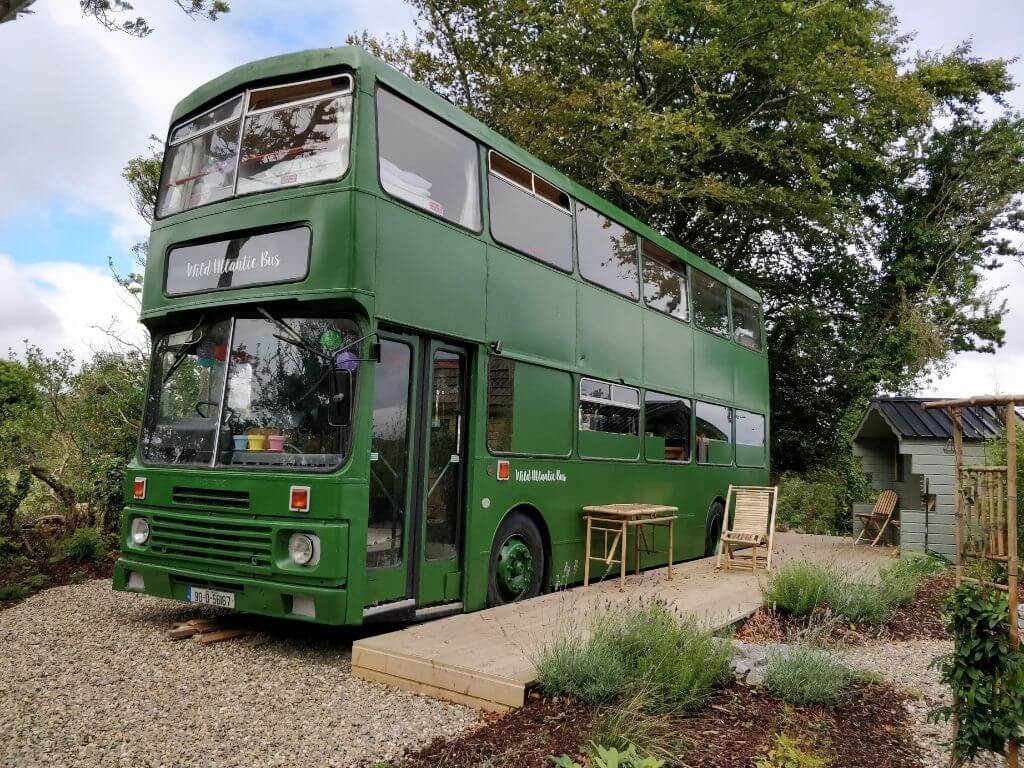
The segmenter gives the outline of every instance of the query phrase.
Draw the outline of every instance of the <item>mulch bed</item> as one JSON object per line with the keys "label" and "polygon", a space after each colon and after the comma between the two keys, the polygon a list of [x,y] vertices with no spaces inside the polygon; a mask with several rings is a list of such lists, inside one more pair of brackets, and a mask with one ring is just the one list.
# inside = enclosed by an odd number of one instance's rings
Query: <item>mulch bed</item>
{"label": "mulch bed", "polygon": [[931,639],[947,640],[949,636],[943,625],[941,615],[941,602],[944,595],[954,587],[955,577],[952,571],[921,581],[914,600],[907,605],[896,608],[887,623],[881,626],[861,625],[853,626],[825,609],[820,609],[809,616],[794,617],[761,609],[737,628],[736,639],[756,643],[774,643],[807,640],[830,645],[860,645],[868,642]]}
{"label": "mulch bed", "polygon": [[[79,562],[68,559],[63,559],[55,562],[45,561],[32,561],[30,566],[0,568],[0,586],[5,586],[23,583],[25,579],[38,574],[47,577],[46,583],[32,590],[32,593],[58,586],[62,586],[96,578],[110,578],[117,555],[116,551],[105,558],[92,562]],[[21,602],[25,598],[0,600],[0,611]]]}
{"label": "mulch bed", "polygon": [[[804,746],[830,758],[830,765],[845,768],[921,768],[921,756],[909,732],[903,694],[888,685],[855,683],[835,707],[791,707],[759,690],[736,684],[715,692],[701,709],[688,717],[674,719],[679,734],[690,746],[676,765],[688,768],[749,768],[770,749],[778,732],[798,738]],[[501,717],[489,717],[483,724],[454,739],[438,739],[394,764],[395,768],[477,768],[483,764],[495,768],[550,768],[552,755],[568,754],[580,760],[580,745],[586,745],[597,711],[568,700],[532,696],[526,706]]]}

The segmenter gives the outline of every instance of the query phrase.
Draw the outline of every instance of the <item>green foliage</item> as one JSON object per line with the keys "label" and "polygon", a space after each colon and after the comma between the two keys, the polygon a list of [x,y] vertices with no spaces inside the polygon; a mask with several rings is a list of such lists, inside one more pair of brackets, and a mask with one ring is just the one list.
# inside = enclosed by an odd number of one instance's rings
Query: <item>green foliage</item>
{"label": "green foliage", "polygon": [[[664,761],[653,757],[640,755],[635,745],[630,745],[626,748],[621,750],[614,747],[606,747],[596,743],[592,743],[589,750],[590,759],[588,763],[592,768],[660,768],[664,765]],[[556,768],[583,768],[577,762],[567,755],[551,758]]]}
{"label": "green foliage", "polygon": [[678,620],[662,603],[614,605],[592,618],[588,637],[574,628],[563,629],[541,652],[536,662],[538,685],[546,693],[571,695],[590,704],[601,704],[625,697],[641,697],[639,705],[644,711],[657,714],[683,711],[698,705],[710,690],[730,678],[731,645],[696,627],[692,622]]}
{"label": "green foliage", "polygon": [[26,598],[31,594],[32,590],[28,585],[19,583],[11,585],[0,585],[0,601],[13,600],[20,600]]}
{"label": "green foliage", "polygon": [[832,466],[809,471],[803,474],[787,473],[779,479],[779,500],[777,512],[779,523],[787,528],[801,532],[817,534],[841,534],[849,532],[851,525],[850,509],[853,503],[870,500],[874,493],[858,459],[851,456],[846,460],[835,460]]}
{"label": "green foliage", "polygon": [[808,750],[796,738],[780,733],[775,738],[772,748],[766,756],[757,759],[755,764],[756,768],[827,768],[830,761],[826,756]]}
{"label": "green foliage", "polygon": [[856,581],[840,581],[829,598],[828,603],[833,610],[854,624],[872,624],[877,625],[885,623],[892,614],[893,604],[887,591],[874,584]]}
{"label": "green foliage", "polygon": [[834,570],[807,561],[795,560],[786,563],[769,574],[763,589],[763,600],[766,607],[796,616],[806,616],[829,601],[836,591],[840,579]]}
{"label": "green foliage", "polygon": [[933,712],[933,719],[956,717],[958,725],[952,751],[958,765],[968,762],[983,752],[1003,753],[1007,739],[1024,727],[1024,654],[1010,649],[1008,626],[1009,613],[1006,595],[999,591],[964,583],[947,595],[943,606],[947,619],[947,628],[954,638],[954,651],[934,662],[953,694],[955,708],[943,707]]}
{"label": "green foliage", "polygon": [[27,470],[23,468],[18,473],[17,480],[12,484],[7,477],[0,476],[0,514],[3,524],[3,532],[10,534],[15,532],[16,525],[15,520],[16,512],[28,494],[31,487],[31,476]]}
{"label": "green foliage", "polygon": [[[127,0],[79,0],[82,16],[94,18],[101,26],[110,31],[120,31],[133,37],[142,38],[151,34],[154,30],[143,17],[130,18],[134,8]],[[227,0],[173,0],[175,4],[190,17],[216,20],[221,14],[230,12]],[[125,14],[129,14],[129,18],[124,18]]]}
{"label": "green foliage", "polygon": [[838,700],[853,677],[851,670],[827,652],[801,646],[789,646],[782,650],[776,650],[769,653],[765,673],[765,686],[774,695],[792,704],[799,705],[825,703],[832,703]]}
{"label": "green foliage", "polygon": [[72,560],[79,562],[92,562],[98,560],[106,554],[107,544],[103,532],[97,528],[87,526],[79,528],[71,533],[63,540],[62,545],[65,555]]}
{"label": "green foliage", "polygon": [[663,760],[669,765],[681,764],[680,759],[687,747],[687,743],[679,733],[678,724],[670,717],[649,714],[643,710],[646,698],[643,689],[623,698],[619,703],[602,707],[592,726],[589,742],[624,751],[632,745],[642,754],[651,755]]}
{"label": "green foliage", "polygon": [[12,409],[24,407],[32,407],[38,400],[38,394],[35,389],[33,379],[26,367],[14,360],[0,360],[0,418],[5,417]]}
{"label": "green foliage", "polygon": [[651,0],[536,0],[409,0],[418,18],[414,40],[355,38],[553,166],[764,293],[772,377],[773,465],[779,470],[806,471],[847,450],[849,433],[878,387],[896,389],[916,382],[960,349],[991,351],[1002,342],[1004,306],[981,285],[985,270],[1020,253],[1020,241],[1003,234],[1024,229],[1024,121],[1008,110],[986,121],[976,107],[989,96],[999,100],[1014,87],[1006,60],[978,60],[967,46],[914,58],[888,5],[866,0],[824,4],[815,0]]}

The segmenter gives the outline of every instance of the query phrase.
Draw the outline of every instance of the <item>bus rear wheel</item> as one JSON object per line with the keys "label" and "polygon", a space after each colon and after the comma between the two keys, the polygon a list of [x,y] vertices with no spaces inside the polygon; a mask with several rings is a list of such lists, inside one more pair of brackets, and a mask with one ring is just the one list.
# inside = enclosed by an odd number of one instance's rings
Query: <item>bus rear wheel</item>
{"label": "bus rear wheel", "polygon": [[705,550],[705,557],[710,557],[716,554],[721,535],[724,516],[724,505],[719,501],[715,501],[712,505],[709,511],[707,536]]}
{"label": "bus rear wheel", "polygon": [[517,512],[508,516],[502,523],[495,537],[490,559],[490,573],[488,593],[488,604],[493,606],[506,604],[538,595],[541,590],[545,564],[545,557],[542,537],[535,523],[527,515]]}

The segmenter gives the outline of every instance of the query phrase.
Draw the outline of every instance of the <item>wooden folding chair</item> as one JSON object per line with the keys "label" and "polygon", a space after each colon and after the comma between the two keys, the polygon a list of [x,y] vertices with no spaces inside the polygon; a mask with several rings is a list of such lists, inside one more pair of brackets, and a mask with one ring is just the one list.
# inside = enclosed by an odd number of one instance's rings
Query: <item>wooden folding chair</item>
{"label": "wooden folding chair", "polygon": [[862,522],[862,529],[856,540],[855,545],[860,543],[869,534],[869,528],[877,528],[877,534],[872,542],[871,546],[877,545],[881,539],[886,529],[890,524],[899,529],[900,521],[893,518],[898,505],[898,497],[895,491],[891,490],[882,491],[870,513],[855,513],[856,517]]}
{"label": "wooden folding chair", "polygon": [[[719,543],[716,568],[722,568],[722,555],[726,555],[725,568],[731,568],[742,560],[749,560],[753,571],[757,570],[759,549],[767,549],[766,569],[770,570],[771,566],[778,494],[778,487],[730,486],[728,490],[721,538]],[[748,549],[750,553],[736,555],[738,551]]]}

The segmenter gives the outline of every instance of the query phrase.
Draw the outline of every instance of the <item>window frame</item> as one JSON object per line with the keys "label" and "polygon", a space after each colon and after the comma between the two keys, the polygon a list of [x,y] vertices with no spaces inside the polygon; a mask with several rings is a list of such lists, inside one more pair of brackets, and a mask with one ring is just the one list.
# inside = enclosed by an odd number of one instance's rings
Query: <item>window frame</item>
{"label": "window frame", "polygon": [[[641,450],[643,459],[646,463],[661,465],[688,466],[696,464],[695,437],[696,401],[692,395],[678,395],[657,390],[644,389],[642,393],[643,405],[643,423],[641,424],[642,440]],[[689,455],[686,461],[647,458],[647,427],[646,398],[649,393],[686,401],[689,405],[690,412],[689,423]]]}
{"label": "window frame", "polygon": [[[642,240],[640,248],[640,272],[641,300],[645,307],[667,317],[688,325],[693,325],[691,268],[689,263],[645,237]],[[649,244],[663,251],[681,265],[681,270],[663,263],[656,259],[651,259],[656,263],[682,277],[685,282],[686,294],[685,298],[686,318],[681,318],[648,303],[646,292],[646,285],[644,273],[647,262],[647,257],[644,251],[644,245]]]}
{"label": "window frame", "polygon": [[[614,434],[626,437],[633,437],[642,438],[642,426],[641,421],[642,407],[641,388],[609,381],[581,374],[577,390],[578,403],[576,407],[577,417],[577,432],[595,432],[601,434]],[[585,401],[600,405],[609,405],[637,411],[637,433],[617,432],[607,432],[600,430],[584,429],[582,425],[582,405]],[[608,399],[581,394],[585,380],[609,385],[609,395]],[[637,393],[637,405],[615,400],[613,395],[617,386]]]}
{"label": "window frame", "polygon": [[[712,337],[736,343],[733,334],[731,294],[732,290],[728,283],[711,275],[706,271],[696,267],[691,267],[689,271],[691,279],[690,285],[692,308],[691,314],[693,327],[711,335]],[[693,273],[698,273],[722,286],[725,291],[725,308],[727,327],[726,331],[721,334],[705,327],[697,321],[696,302],[696,289],[692,277]]]}
{"label": "window frame", "polygon": [[[763,315],[763,303],[754,299],[748,295],[742,292],[734,290],[730,287],[728,290],[729,294],[728,298],[730,331],[730,337],[732,341],[742,348],[757,354],[763,354],[766,348]],[[734,320],[733,299],[735,295],[738,295],[756,307],[756,319],[759,342],[758,347],[751,347],[744,344],[736,338],[736,326]]]}
{"label": "window frame", "polygon": [[[170,149],[235,121],[239,122],[238,144],[236,152],[232,192],[230,196],[163,215],[158,214],[158,203],[154,208],[154,221],[160,221],[216,204],[273,191],[288,190],[338,182],[347,177],[352,167],[352,149],[355,142],[356,86],[355,73],[348,69],[331,74],[292,82],[283,82],[270,86],[247,87],[189,118],[184,118],[169,127],[164,148]],[[336,177],[282,187],[277,190],[257,190],[238,194],[238,172],[240,167],[242,143],[244,136],[246,119],[250,116],[316,101],[352,94],[353,101],[346,161],[343,173]],[[331,80],[338,78],[348,78],[348,88],[328,92],[293,102],[249,111],[250,96],[254,92]],[[228,118],[176,141],[171,139],[174,132],[189,123],[217,110],[235,99],[240,99],[240,111],[237,117]],[[167,166],[165,160],[162,164],[158,190],[162,186],[164,170]]]}
{"label": "window frame", "polygon": [[[540,365],[531,361],[521,360],[512,355],[504,354],[488,354],[487,359],[484,418],[485,422],[485,436],[484,443],[489,454],[498,457],[550,458],[565,459],[572,457],[575,444],[575,436],[570,420],[568,452],[560,454],[542,453],[535,452],[531,453],[511,450],[507,451],[494,450],[491,446],[488,430],[490,415],[490,368],[492,360],[507,360],[513,364],[513,395],[511,407],[514,415],[515,405],[515,392],[514,388],[515,366],[520,363],[537,367],[565,375],[569,380],[571,399],[572,395],[573,378],[571,372],[551,366]],[[570,413],[579,409],[574,400],[570,409]]]}
{"label": "window frame", "polygon": [[[596,208],[577,200],[574,209],[574,243],[576,268],[580,278],[586,283],[606,291],[611,294],[636,304],[642,303],[643,287],[640,247],[641,236],[632,229],[622,224],[614,218],[605,214]],[[633,236],[636,255],[637,281],[637,297],[633,298],[610,287],[600,283],[584,274],[582,268],[583,261],[580,257],[579,228],[579,213],[580,206],[600,216]]]}
{"label": "window frame", "polygon": [[[418,104],[392,88],[384,85],[378,81],[374,93],[373,109],[376,151],[376,181],[385,198],[404,206],[415,212],[422,213],[440,222],[479,236],[484,233],[484,214],[483,185],[480,178],[481,172],[480,152],[481,144],[477,139],[425,107]],[[447,218],[428,209],[417,206],[411,202],[393,194],[384,187],[381,177],[380,125],[378,101],[379,94],[383,91],[387,93],[469,140],[473,144],[476,167],[476,190],[479,219],[479,226],[475,230],[457,221]]]}
{"label": "window frame", "polygon": [[[488,217],[487,228],[492,240],[499,245],[565,274],[573,274],[577,263],[576,255],[577,245],[576,240],[575,201],[571,195],[519,163],[490,147],[486,147],[487,207]],[[569,217],[570,239],[569,266],[564,268],[526,252],[514,245],[504,242],[494,234],[490,178],[492,174],[499,179]],[[532,190],[498,171],[492,170],[491,155],[496,155],[511,164],[530,174]],[[535,192],[538,177],[544,183],[557,190],[567,198],[569,208],[562,208]]]}
{"label": "window frame", "polygon": [[[715,402],[693,398],[693,449],[695,465],[714,467],[736,467],[735,411],[737,410],[734,405]],[[724,408],[729,415],[729,436],[728,445],[730,446],[731,460],[726,463],[720,463],[708,461],[703,462],[699,461],[699,453],[697,428],[698,416],[697,412],[699,404],[719,408]]]}

